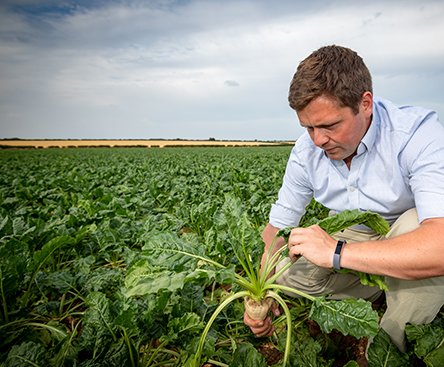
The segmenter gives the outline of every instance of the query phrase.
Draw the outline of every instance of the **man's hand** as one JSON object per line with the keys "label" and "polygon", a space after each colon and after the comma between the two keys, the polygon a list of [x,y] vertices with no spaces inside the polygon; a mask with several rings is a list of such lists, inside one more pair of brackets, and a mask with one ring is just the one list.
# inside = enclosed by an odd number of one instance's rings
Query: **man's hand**
{"label": "man's hand", "polygon": [[[244,314],[244,323],[249,326],[253,333],[258,337],[270,336],[274,333],[275,327],[271,325],[273,324],[270,315],[264,320],[254,320],[250,318],[246,312]],[[271,310],[276,317],[280,315],[280,311],[275,301],[273,303]]]}
{"label": "man's hand", "polygon": [[294,263],[297,259],[298,255],[301,255],[314,264],[321,267],[328,268],[333,268],[333,257],[337,242],[338,241],[333,238],[317,225],[314,225],[307,228],[294,228],[291,232],[288,243],[289,249],[289,257]]}

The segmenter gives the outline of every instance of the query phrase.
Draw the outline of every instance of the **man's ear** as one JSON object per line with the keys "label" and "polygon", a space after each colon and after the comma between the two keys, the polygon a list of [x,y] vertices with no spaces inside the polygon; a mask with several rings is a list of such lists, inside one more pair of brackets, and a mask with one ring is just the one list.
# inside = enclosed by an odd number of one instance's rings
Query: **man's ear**
{"label": "man's ear", "polygon": [[373,111],[373,98],[371,93],[367,91],[362,95],[361,107],[363,110],[366,118],[368,118],[372,115]]}

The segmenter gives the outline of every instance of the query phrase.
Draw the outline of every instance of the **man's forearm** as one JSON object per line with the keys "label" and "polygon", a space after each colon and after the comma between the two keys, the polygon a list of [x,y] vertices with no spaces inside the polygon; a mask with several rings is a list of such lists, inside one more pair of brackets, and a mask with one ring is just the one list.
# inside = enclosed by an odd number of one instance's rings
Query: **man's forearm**
{"label": "man's forearm", "polygon": [[411,280],[421,279],[439,276],[444,276],[444,218],[435,218],[425,220],[420,227],[410,232],[388,240],[346,244],[343,249],[341,256],[341,267],[378,275],[385,275],[397,278]]}

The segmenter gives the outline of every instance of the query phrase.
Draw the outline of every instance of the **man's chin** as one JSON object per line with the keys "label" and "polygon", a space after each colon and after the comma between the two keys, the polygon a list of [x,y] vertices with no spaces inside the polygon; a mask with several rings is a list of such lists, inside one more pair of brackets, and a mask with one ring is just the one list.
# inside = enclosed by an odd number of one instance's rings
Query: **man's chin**
{"label": "man's chin", "polygon": [[332,160],[341,160],[343,159],[343,155],[339,154],[340,153],[336,150],[332,150],[331,152],[327,151],[325,151],[328,157]]}

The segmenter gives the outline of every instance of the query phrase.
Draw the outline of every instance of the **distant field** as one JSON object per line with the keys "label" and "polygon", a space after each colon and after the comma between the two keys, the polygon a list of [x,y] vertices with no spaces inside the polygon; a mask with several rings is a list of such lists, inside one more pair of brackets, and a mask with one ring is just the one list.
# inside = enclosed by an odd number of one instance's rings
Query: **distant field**
{"label": "distant field", "polygon": [[272,142],[250,141],[226,141],[204,140],[198,140],[194,141],[190,140],[0,140],[0,147],[6,148],[9,147],[13,147],[44,148],[95,147],[132,147],[136,146],[143,147],[157,147],[161,148],[165,147],[182,146],[261,146],[265,145],[269,146],[278,145],[286,145],[295,143],[293,142]]}

